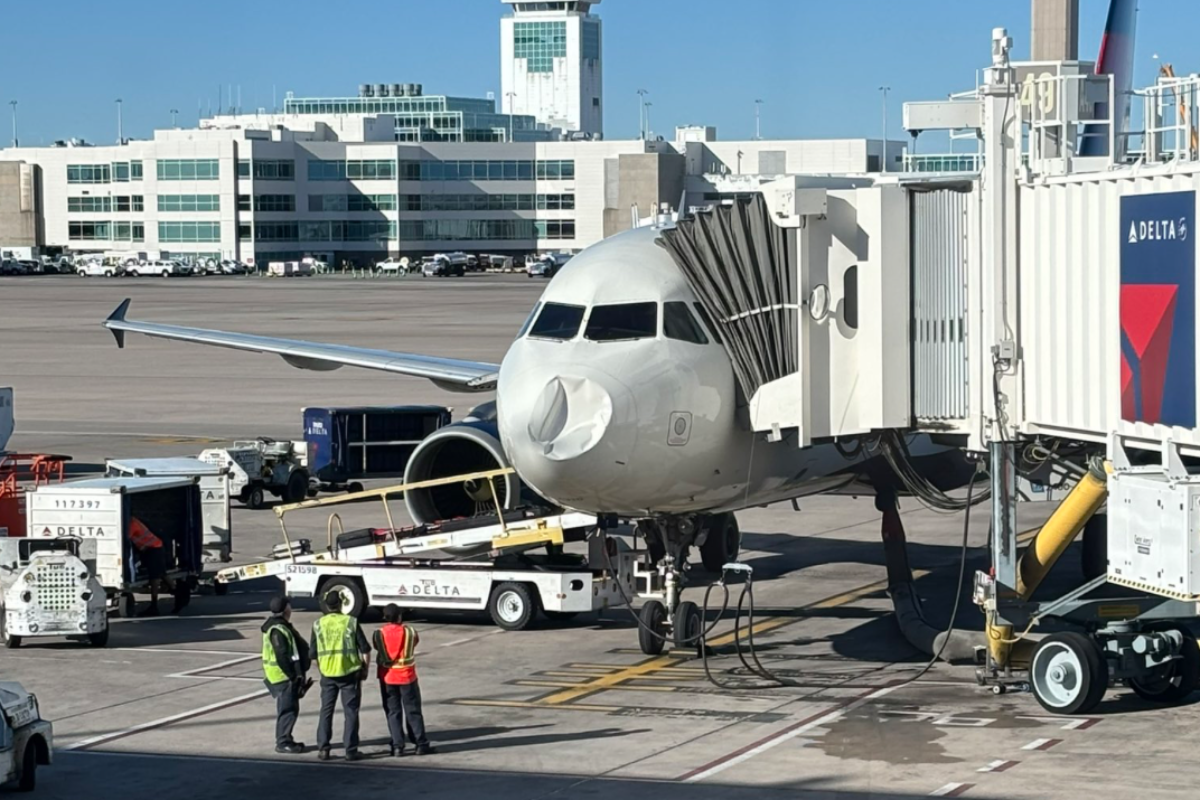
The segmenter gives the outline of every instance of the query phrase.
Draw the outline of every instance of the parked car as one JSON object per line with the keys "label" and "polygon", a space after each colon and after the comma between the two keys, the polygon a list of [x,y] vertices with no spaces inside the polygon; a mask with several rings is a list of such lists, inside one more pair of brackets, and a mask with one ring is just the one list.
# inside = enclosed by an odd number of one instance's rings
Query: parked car
{"label": "parked car", "polygon": [[32,260],[18,260],[18,263],[22,265],[25,269],[25,274],[40,274],[42,271],[42,265],[40,261]]}
{"label": "parked car", "polygon": [[465,260],[459,262],[455,262],[443,255],[436,255],[422,260],[422,273],[424,277],[446,277],[451,276],[464,277],[466,269]]}
{"label": "parked car", "polygon": [[218,265],[218,274],[227,275],[241,275],[247,273],[247,266],[238,261],[226,259],[221,261]]}
{"label": "parked car", "polygon": [[178,261],[162,259],[141,263],[136,263],[127,267],[126,273],[135,277],[158,275],[165,278],[177,276],[186,276],[191,274],[191,269]]}
{"label": "parked car", "polygon": [[0,275],[23,275],[27,272],[22,264],[15,260],[5,259],[0,262]]}
{"label": "parked car", "polygon": [[376,272],[394,274],[407,274],[410,270],[410,260],[406,257],[390,257],[383,261],[376,262],[374,266]]}
{"label": "parked car", "polygon": [[50,722],[41,718],[37,698],[20,684],[12,681],[1,681],[0,686],[0,784],[14,782],[19,790],[27,792],[35,789],[37,767],[51,764],[53,756],[53,730]]}
{"label": "parked car", "polygon": [[111,277],[122,276],[126,274],[126,267],[124,266],[111,263],[106,263],[99,261],[84,261],[76,267],[76,274],[82,277]]}

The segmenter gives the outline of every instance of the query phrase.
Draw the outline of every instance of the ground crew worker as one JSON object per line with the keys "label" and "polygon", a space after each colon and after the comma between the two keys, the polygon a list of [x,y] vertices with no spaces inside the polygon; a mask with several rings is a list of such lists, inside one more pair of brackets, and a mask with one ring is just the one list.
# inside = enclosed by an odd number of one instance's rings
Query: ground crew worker
{"label": "ground crew worker", "polygon": [[344,717],[343,741],[346,761],[356,761],[363,757],[358,750],[359,738],[359,712],[361,701],[361,682],[366,677],[370,655],[370,646],[355,618],[342,613],[343,597],[338,590],[330,590],[323,598],[326,611],[323,616],[314,621],[311,640],[311,651],[315,653],[321,677],[321,705],[317,732],[319,761],[329,760],[334,709],[340,694]]}
{"label": "ground crew worker", "polygon": [[306,685],[306,674],[310,666],[310,653],[309,646],[290,623],[292,611],[288,598],[279,595],[270,601],[271,616],[263,623],[262,658],[265,684],[277,703],[276,752],[295,754],[304,753],[304,743],[294,741],[293,731],[299,712],[299,702]]}
{"label": "ground crew worker", "polygon": [[171,613],[178,614],[185,604],[179,591],[175,590],[166,576],[166,558],[164,544],[140,519],[132,517],[129,531],[129,537],[147,574],[151,596],[150,605],[136,616],[143,617],[159,616],[158,597],[160,590],[175,593],[175,602]]}
{"label": "ground crew worker", "polygon": [[437,752],[429,743],[424,725],[421,697],[415,666],[415,650],[419,637],[415,629],[403,623],[402,611],[396,604],[387,604],[383,613],[385,624],[373,636],[376,651],[382,703],[386,714],[391,740],[391,756],[405,755],[405,727],[415,747],[416,756]]}

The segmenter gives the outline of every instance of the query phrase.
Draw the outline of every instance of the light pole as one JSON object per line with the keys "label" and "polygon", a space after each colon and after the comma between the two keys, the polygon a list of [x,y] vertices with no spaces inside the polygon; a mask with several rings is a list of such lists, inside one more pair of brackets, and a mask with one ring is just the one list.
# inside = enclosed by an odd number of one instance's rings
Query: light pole
{"label": "light pole", "polygon": [[516,93],[512,91],[505,93],[508,100],[509,110],[509,142],[513,142],[513,99]]}
{"label": "light pole", "polygon": [[645,134],[644,139],[648,140],[651,133],[650,110],[652,106],[652,102],[647,101],[644,103],[645,115]]}
{"label": "light pole", "polygon": [[123,144],[123,131],[122,108],[123,101],[120,97],[115,100],[117,108],[118,140],[118,145]]}
{"label": "light pole", "polygon": [[755,106],[755,129],[756,131],[755,140],[761,140],[761,117],[760,113],[763,100],[759,99],[754,100]]}
{"label": "light pole", "polygon": [[879,90],[882,94],[883,139],[882,140],[881,171],[885,173],[888,172],[888,168],[887,147],[888,143],[887,138],[888,125],[887,114],[887,98],[891,88],[890,86],[880,86]]}
{"label": "light pole", "polygon": [[174,108],[169,110],[172,116],[172,128],[178,128],[177,121],[178,110]]}
{"label": "light pole", "polygon": [[9,103],[12,110],[12,146],[15,148],[19,146],[17,131],[17,109],[18,101],[12,99]]}
{"label": "light pole", "polygon": [[645,107],[646,107],[645,97],[649,92],[644,89],[638,89],[637,93],[639,96],[639,139],[645,140],[646,136]]}

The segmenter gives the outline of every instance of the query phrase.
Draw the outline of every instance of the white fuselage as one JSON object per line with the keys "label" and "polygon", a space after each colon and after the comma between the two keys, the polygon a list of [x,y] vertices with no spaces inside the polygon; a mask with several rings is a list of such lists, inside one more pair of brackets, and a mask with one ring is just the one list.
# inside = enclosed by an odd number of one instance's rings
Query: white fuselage
{"label": "white fuselage", "polygon": [[[500,368],[497,391],[499,433],[506,453],[522,479],[545,497],[564,506],[588,512],[635,517],[734,510],[824,490],[848,479],[834,475],[851,465],[832,445],[801,449],[793,442],[768,443],[750,430],[728,356],[699,310],[697,299],[668,253],[655,243],[659,231],[643,227],[591,247],[568,263],[547,287],[526,328],[509,349]],[[702,329],[703,344],[693,335],[680,337],[679,305],[672,306],[674,325],[666,329],[667,304],[682,303]],[[538,325],[549,308],[563,321],[556,326]],[[654,304],[654,313],[642,305],[637,315],[623,313],[629,304]],[[614,316],[629,329],[599,324]]]}

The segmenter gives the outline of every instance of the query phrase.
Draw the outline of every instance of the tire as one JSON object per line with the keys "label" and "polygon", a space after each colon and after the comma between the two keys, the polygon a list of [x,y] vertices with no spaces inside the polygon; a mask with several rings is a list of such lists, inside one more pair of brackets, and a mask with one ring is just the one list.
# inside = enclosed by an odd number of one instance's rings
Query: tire
{"label": "tire", "polygon": [[1129,679],[1128,684],[1137,695],[1148,702],[1163,704],[1177,704],[1188,698],[1200,685],[1200,648],[1195,637],[1185,628],[1169,624],[1162,626],[1152,626],[1148,630],[1179,630],[1183,635],[1183,642],[1179,659],[1173,661],[1148,678]]}
{"label": "tire", "polygon": [[109,628],[105,626],[105,629],[97,633],[88,634],[87,639],[88,642],[91,647],[102,648],[107,647],[109,636]]}
{"label": "tire", "polygon": [[347,485],[346,489],[347,493],[352,493],[350,494],[359,493],[364,491],[364,487],[362,483],[358,482],[352,482]]}
{"label": "tire", "polygon": [[17,789],[22,792],[32,792],[36,786],[37,760],[37,746],[34,740],[30,740],[26,744],[22,759],[22,766]]}
{"label": "tire", "polygon": [[1074,632],[1053,634],[1041,641],[1034,651],[1029,670],[1031,690],[1040,705],[1050,713],[1065,715],[1085,714],[1093,710],[1103,697],[1108,685],[1109,674],[1107,662],[1094,641],[1086,635]]}
{"label": "tire", "polygon": [[510,631],[517,631],[526,629],[537,612],[536,600],[526,585],[513,582],[506,582],[495,587],[489,600],[488,609],[493,622],[500,628]]}
{"label": "tire", "polygon": [[639,613],[638,639],[640,648],[643,653],[650,656],[656,656],[662,653],[666,642],[664,634],[667,615],[665,608],[659,600],[649,600],[642,607]]}
{"label": "tire", "polygon": [[282,496],[285,502],[292,503],[297,503],[306,499],[308,492],[308,477],[306,472],[300,468],[291,472]]}
{"label": "tire", "polygon": [[7,631],[4,616],[4,612],[0,610],[0,638],[3,638],[4,646],[9,649],[16,649],[20,647],[23,639],[19,636],[10,636]]}
{"label": "tire", "polygon": [[741,550],[741,539],[740,530],[735,515],[731,513],[712,515],[708,522],[709,529],[705,542],[700,548],[701,560],[705,569],[712,573],[720,573],[725,564],[736,560]]}
{"label": "tire", "polygon": [[[337,591],[343,596],[343,604],[342,613],[357,618],[361,617],[367,609],[367,600],[365,591],[360,583],[350,578],[338,577],[330,580],[323,584],[318,593],[323,608],[324,606],[323,598],[329,591]],[[346,605],[347,598],[350,603]]]}
{"label": "tire", "polygon": [[161,273],[161,277],[165,279],[170,277],[170,272],[165,270]]}
{"label": "tire", "polygon": [[110,270],[109,270],[104,273],[105,278],[110,278],[114,277],[114,272]]}
{"label": "tire", "polygon": [[679,603],[676,610],[673,627],[673,642],[675,647],[680,649],[695,648],[699,647],[699,639],[703,629],[704,621],[699,608],[696,603],[689,601],[684,601]]}
{"label": "tire", "polygon": [[1082,533],[1081,560],[1081,568],[1085,581],[1089,581],[1106,574],[1108,565],[1107,518],[1106,514],[1095,514],[1087,522]]}
{"label": "tire", "polygon": [[118,617],[129,619],[134,618],[136,613],[136,601],[132,593],[124,592],[118,595],[116,605],[116,613]]}
{"label": "tire", "polygon": [[265,505],[265,496],[262,486],[255,485],[245,492],[245,505],[252,510],[261,510]]}

